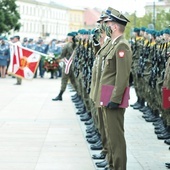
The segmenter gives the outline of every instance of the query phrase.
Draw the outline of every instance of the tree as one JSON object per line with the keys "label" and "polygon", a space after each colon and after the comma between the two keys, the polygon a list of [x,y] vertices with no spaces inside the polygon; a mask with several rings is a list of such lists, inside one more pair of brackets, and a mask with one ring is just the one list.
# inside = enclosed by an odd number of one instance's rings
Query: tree
{"label": "tree", "polygon": [[0,17],[1,15],[0,22],[0,34],[4,33],[8,33],[12,30],[16,31],[20,31],[19,30],[21,26],[21,25],[19,21],[20,17],[20,15],[17,10],[16,0],[0,0]]}
{"label": "tree", "polygon": [[[134,27],[138,27],[139,28],[144,27],[149,28],[147,27],[151,24],[153,24],[152,13],[146,14],[142,17],[137,17],[136,18],[135,13],[132,14],[126,17],[131,21],[129,22],[126,28],[126,30],[125,35],[127,39],[130,39],[132,31],[133,31]],[[156,28],[154,29],[159,31],[166,28],[169,24],[170,26],[170,13],[168,13],[163,10],[161,12],[160,10],[158,14],[157,12],[155,27]]]}
{"label": "tree", "polygon": [[168,13],[163,10],[161,11],[157,14],[156,21],[156,29],[161,30],[161,29],[165,29],[165,27],[167,27],[170,23],[170,10]]}

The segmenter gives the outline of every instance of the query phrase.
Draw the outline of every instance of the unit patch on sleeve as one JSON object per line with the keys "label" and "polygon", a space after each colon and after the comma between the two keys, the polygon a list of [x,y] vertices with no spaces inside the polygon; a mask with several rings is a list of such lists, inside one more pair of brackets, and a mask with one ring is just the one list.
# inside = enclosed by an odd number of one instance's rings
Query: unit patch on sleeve
{"label": "unit patch on sleeve", "polygon": [[123,58],[125,56],[125,52],[123,51],[119,51],[118,54],[120,58]]}

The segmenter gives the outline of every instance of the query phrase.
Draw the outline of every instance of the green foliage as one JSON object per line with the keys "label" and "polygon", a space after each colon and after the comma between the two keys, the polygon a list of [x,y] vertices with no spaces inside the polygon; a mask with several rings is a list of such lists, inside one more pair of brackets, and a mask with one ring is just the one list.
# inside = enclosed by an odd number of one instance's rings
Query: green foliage
{"label": "green foliage", "polygon": [[156,29],[161,30],[161,29],[165,29],[165,27],[167,27],[170,23],[170,11],[169,9],[169,13],[168,13],[163,10],[161,11],[157,14],[156,23]]}
{"label": "green foliage", "polygon": [[[140,28],[143,27],[147,27],[147,29],[149,24],[153,24],[153,20],[152,13],[146,14],[142,17],[137,17],[134,12],[133,14],[132,14],[128,16],[127,16],[130,21],[131,21],[126,27],[125,35],[127,39],[130,39],[133,28],[136,27]],[[156,16],[155,26],[155,30],[160,30],[165,29],[169,24],[170,26],[170,10],[169,12],[169,13],[168,13],[163,10],[161,11],[159,11]]]}
{"label": "green foliage", "polygon": [[0,0],[0,34],[4,33],[8,33],[9,31],[13,29],[13,30],[18,31],[20,29],[21,25],[19,22],[20,16],[20,15],[17,10],[16,0]]}

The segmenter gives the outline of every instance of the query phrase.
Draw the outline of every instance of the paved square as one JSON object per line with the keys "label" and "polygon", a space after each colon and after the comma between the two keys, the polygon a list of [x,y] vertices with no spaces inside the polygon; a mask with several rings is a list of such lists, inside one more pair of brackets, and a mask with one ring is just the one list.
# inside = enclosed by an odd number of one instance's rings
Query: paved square
{"label": "paved square", "polygon": [[[86,142],[85,135],[85,127],[83,122],[80,122],[79,117],[75,114],[76,110],[70,96],[74,93],[67,89],[63,96],[63,101],[52,101],[51,99],[57,95],[60,90],[61,79],[49,79],[48,75],[43,79],[38,78],[31,81],[23,80],[23,83],[20,87],[13,84],[17,81],[9,76],[5,79],[0,78],[0,161],[0,170],[96,170],[95,163],[91,158],[91,155],[95,153],[99,153],[99,151],[90,151],[90,145]],[[163,163],[170,161],[168,145],[164,144],[164,140],[158,140],[154,132],[154,126],[150,123],[146,123],[142,117],[142,113],[129,107],[126,112],[125,117],[125,132],[127,144],[128,160],[127,170],[162,170],[166,169]],[[131,96],[130,103],[134,103],[136,99],[135,93],[133,88],[131,88]]]}

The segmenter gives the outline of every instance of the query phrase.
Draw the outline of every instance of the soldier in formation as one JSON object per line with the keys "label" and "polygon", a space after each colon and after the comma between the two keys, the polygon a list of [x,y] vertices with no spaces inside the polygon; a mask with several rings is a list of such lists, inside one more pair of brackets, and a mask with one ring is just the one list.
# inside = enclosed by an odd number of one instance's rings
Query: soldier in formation
{"label": "soldier in formation", "polygon": [[[170,90],[169,64],[170,50],[170,30],[169,28],[159,31],[151,30],[143,27],[141,28],[134,28],[134,35],[138,32],[137,36],[134,36],[132,46],[133,56],[132,70],[134,85],[137,97],[137,102],[131,105],[134,109],[139,109],[143,114],[143,118],[148,122],[152,122],[155,127],[155,132],[158,139],[163,140],[166,144],[170,145],[170,110],[163,107],[163,98],[162,88],[166,88]],[[166,167],[170,168],[170,164],[166,163]]]}
{"label": "soldier in formation", "polygon": [[[97,20],[98,26],[91,32],[87,31],[83,29],[78,31],[76,45],[72,63],[74,75],[74,82],[73,86],[77,93],[71,97],[78,110],[76,114],[80,115],[80,120],[85,122],[87,135],[86,136],[88,144],[89,142],[91,150],[101,150],[100,154],[91,155],[93,159],[104,160],[100,162],[96,162],[96,167],[107,169],[126,170],[126,145],[124,135],[123,119],[125,109],[119,108],[124,90],[129,84],[129,75],[131,74],[137,97],[137,102],[130,106],[136,109],[138,109],[144,113],[143,118],[148,122],[153,122],[158,139],[163,139],[166,143],[170,145],[170,110],[163,108],[162,101],[162,87],[165,87],[170,90],[169,64],[170,48],[170,30],[169,28],[159,31],[149,29],[144,27],[138,28],[134,28],[130,47],[126,40],[122,36],[127,23],[130,22],[118,11],[110,7],[105,11],[103,11],[98,21]],[[101,94],[101,87],[105,84],[116,86],[116,90],[113,91],[110,101],[106,107],[101,106],[100,100]],[[170,163],[166,163],[166,167],[170,168]],[[119,117],[113,117],[119,114]],[[121,142],[118,143],[118,137]]]}
{"label": "soldier in formation", "polygon": [[74,86],[75,86],[75,80],[73,75],[73,71],[71,70],[74,68],[70,68],[72,63],[74,53],[73,53],[75,49],[75,41],[74,39],[76,34],[72,33],[68,33],[67,36],[67,41],[68,41],[64,47],[63,47],[61,55],[58,57],[58,61],[59,60],[63,59],[64,61],[64,65],[62,69],[62,73],[61,88],[59,93],[56,97],[51,100],[55,101],[60,100],[60,101],[62,100],[62,96],[66,88],[68,81],[69,79]]}
{"label": "soldier in formation", "polygon": [[[64,47],[70,52],[67,56],[66,54],[61,55],[64,57],[68,56],[73,58],[72,66],[69,71],[69,75],[73,71],[74,81],[71,80],[71,84],[77,93],[72,98],[78,111],[77,113],[80,117],[81,121],[85,122],[87,135],[86,136],[88,144],[89,142],[91,150],[101,150],[100,154],[96,154],[91,157],[95,159],[103,161],[96,162],[96,166],[108,170],[117,169],[126,170],[126,144],[124,136],[124,118],[125,108],[118,107],[120,106],[126,88],[129,84],[129,78],[132,59],[132,53],[131,48],[128,42],[123,36],[126,26],[129,21],[127,18],[118,11],[110,7],[105,11],[103,11],[98,21],[97,20],[98,26],[93,31],[89,31],[82,29],[78,31],[78,35],[74,36],[76,39],[76,47],[71,51],[69,46]],[[111,93],[111,98],[106,106],[101,105],[100,101],[101,95],[101,90],[103,85],[109,85],[114,86],[114,90]],[[61,89],[59,95],[52,100],[62,100],[62,95],[65,89]],[[66,87],[67,81],[62,80],[62,84]]]}

